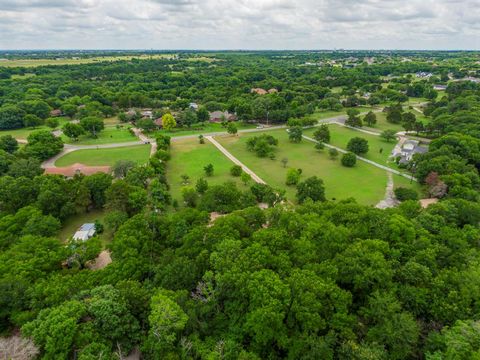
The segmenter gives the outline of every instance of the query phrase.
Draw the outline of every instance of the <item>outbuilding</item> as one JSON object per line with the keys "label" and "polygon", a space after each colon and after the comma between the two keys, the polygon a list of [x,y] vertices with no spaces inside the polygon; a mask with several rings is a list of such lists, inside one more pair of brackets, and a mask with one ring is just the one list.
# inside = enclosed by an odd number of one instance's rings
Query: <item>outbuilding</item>
{"label": "outbuilding", "polygon": [[89,239],[94,236],[96,232],[95,225],[94,223],[86,223],[81,226],[73,236],[73,240],[81,241],[85,241]]}

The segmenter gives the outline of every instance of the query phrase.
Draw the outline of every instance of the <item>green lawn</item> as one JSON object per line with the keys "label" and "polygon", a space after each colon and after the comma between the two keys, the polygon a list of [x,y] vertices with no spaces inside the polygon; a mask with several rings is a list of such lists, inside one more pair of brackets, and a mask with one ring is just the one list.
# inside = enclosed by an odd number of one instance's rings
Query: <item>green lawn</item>
{"label": "green lawn", "polygon": [[[157,134],[167,135],[173,137],[193,135],[198,134],[198,135],[219,132],[227,132],[226,128],[219,123],[206,123],[205,125],[193,126],[189,128],[177,128],[170,131],[163,130],[159,130],[149,135],[153,137]],[[256,127],[258,125],[252,124],[246,124],[242,122],[236,122],[237,127],[239,130],[246,129],[251,129]]]}
{"label": "green lawn", "polygon": [[[171,153],[172,157],[167,166],[167,177],[173,199],[177,199],[181,205],[182,201],[181,191],[183,186],[182,183],[181,175],[185,174],[190,177],[190,184],[186,186],[195,186],[196,181],[203,176],[211,185],[223,183],[227,181],[235,181],[242,190],[244,186],[239,179],[230,175],[230,169],[234,164],[227,158],[209,142],[205,140],[205,144],[199,144],[198,139],[180,139],[172,142],[171,149]],[[211,177],[205,177],[203,167],[210,163],[214,166],[214,175]]]}
{"label": "green lawn", "polygon": [[[244,134],[238,138],[221,136],[215,138],[242,162],[273,187],[287,189],[287,199],[294,200],[296,191],[294,187],[285,186],[287,168],[298,168],[303,170],[302,179],[315,175],[324,180],[326,189],[326,195],[329,200],[335,199],[339,200],[351,197],[355,197],[360,204],[374,205],[384,197],[387,181],[387,175],[385,171],[368,164],[359,161],[354,168],[348,168],[341,166],[339,159],[335,160],[328,159],[328,149],[320,152],[314,149],[314,144],[305,140],[298,144],[289,143],[287,133],[283,130],[277,130],[267,132],[280,140],[275,160],[259,158],[254,154],[246,150],[246,139],[259,134]],[[280,161],[285,157],[289,160],[285,169]],[[403,185],[403,179],[399,176],[394,176],[395,181],[399,181]]]}
{"label": "green lawn", "polygon": [[128,126],[118,129],[114,126],[108,126],[103,130],[99,133],[97,138],[93,138],[89,135],[82,135],[78,141],[74,141],[62,134],[62,140],[66,143],[78,145],[93,145],[102,144],[117,143],[135,141],[139,139],[129,132]]}
{"label": "green lawn", "polygon": [[[364,138],[368,141],[369,149],[368,153],[363,155],[362,156],[368,159],[384,165],[393,165],[388,163],[388,159],[396,143],[396,141],[387,142],[379,136],[372,135],[334,124],[329,125],[331,139],[330,144],[346,150],[348,142],[351,138],[356,137]],[[304,134],[311,137],[315,129],[308,129],[303,132]]]}
{"label": "green lawn", "polygon": [[[61,230],[57,237],[63,242],[64,242],[71,238],[81,225],[85,223],[94,223],[96,219],[102,223],[106,215],[106,212],[102,210],[94,210],[87,213],[82,214],[78,214],[70,217],[65,221]],[[99,236],[103,242],[110,240],[110,234],[104,233]]]}
{"label": "green lawn", "polygon": [[317,109],[313,114],[309,115],[308,114],[308,118],[316,119],[317,120],[321,120],[325,119],[342,115],[346,114],[345,113],[344,109],[343,109],[339,111],[329,110],[325,110]]}
{"label": "green lawn", "polygon": [[138,145],[136,146],[124,147],[101,149],[103,148],[98,149],[78,150],[67,154],[56,161],[55,165],[60,167],[67,166],[77,163],[79,163],[90,166],[110,166],[119,160],[130,160],[140,164],[146,163],[149,157],[151,145]]}
{"label": "green lawn", "polygon": [[[387,121],[386,117],[386,113],[382,112],[377,112],[375,113],[377,120],[376,124],[370,127],[371,129],[376,130],[379,132],[389,129],[393,130],[397,132],[402,131],[404,131],[404,128],[399,124],[393,124]],[[364,123],[364,126],[368,128],[367,124]]]}
{"label": "green lawn", "polygon": [[0,136],[6,135],[10,135],[17,139],[21,139],[26,140],[29,134],[33,132],[33,131],[42,130],[47,130],[52,131],[58,129],[60,129],[67,121],[69,121],[64,118],[58,118],[59,122],[59,126],[57,128],[53,129],[44,125],[33,128],[32,127],[24,128],[9,130],[0,130]]}

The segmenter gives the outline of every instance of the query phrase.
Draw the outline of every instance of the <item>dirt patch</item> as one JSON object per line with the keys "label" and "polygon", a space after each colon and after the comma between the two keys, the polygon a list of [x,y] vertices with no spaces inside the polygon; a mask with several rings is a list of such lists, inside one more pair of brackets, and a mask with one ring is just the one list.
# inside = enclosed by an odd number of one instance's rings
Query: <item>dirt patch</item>
{"label": "dirt patch", "polygon": [[438,202],[438,199],[436,198],[429,198],[425,199],[421,199],[420,202],[422,208],[427,208],[429,205],[434,204]]}
{"label": "dirt patch", "polygon": [[92,175],[99,172],[105,173],[109,174],[111,172],[111,168],[108,166],[87,166],[80,163],[76,163],[72,165],[67,167],[49,167],[45,168],[45,174],[62,175],[68,177],[72,177],[77,174]]}
{"label": "dirt patch", "polygon": [[97,257],[94,261],[90,262],[87,266],[90,270],[99,270],[104,268],[112,262],[111,255],[109,251],[107,250],[103,250]]}
{"label": "dirt patch", "polygon": [[0,359],[17,360],[25,360],[34,359],[39,353],[39,351],[31,340],[26,338],[21,337],[18,333],[6,338],[0,337]]}

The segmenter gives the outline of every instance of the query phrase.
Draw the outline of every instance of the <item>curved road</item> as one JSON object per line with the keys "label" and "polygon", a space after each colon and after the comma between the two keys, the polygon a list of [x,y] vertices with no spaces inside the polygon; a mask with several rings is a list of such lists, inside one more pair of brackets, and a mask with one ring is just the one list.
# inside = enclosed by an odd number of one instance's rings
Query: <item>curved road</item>
{"label": "curved road", "polygon": [[[147,143],[152,145],[151,154],[152,156],[157,149],[155,140],[144,135],[140,129],[136,128],[132,128],[135,134],[140,139],[136,141],[96,145],[83,145],[65,144],[63,151],[51,158],[45,161],[42,165],[43,168],[55,167],[55,162],[63,156],[71,152],[79,150],[113,148],[135,146]],[[345,124],[348,115],[339,115],[332,117],[319,120],[315,126],[323,124],[329,124],[333,123],[342,126],[373,135],[381,135],[378,133],[373,131],[351,127]],[[239,130],[238,133],[249,133],[269,131],[288,128],[286,125],[276,125],[278,126],[263,127],[259,128]],[[188,135],[183,135],[172,137],[171,140],[173,141],[192,138],[198,138],[199,134],[192,134]],[[213,137],[226,134],[226,131],[201,134],[215,141]],[[384,109],[377,109],[373,112],[380,112]],[[359,115],[365,115],[368,112],[364,112]],[[247,166],[242,165],[247,169]],[[399,132],[398,135],[402,135]],[[222,147],[225,151],[227,150]]]}

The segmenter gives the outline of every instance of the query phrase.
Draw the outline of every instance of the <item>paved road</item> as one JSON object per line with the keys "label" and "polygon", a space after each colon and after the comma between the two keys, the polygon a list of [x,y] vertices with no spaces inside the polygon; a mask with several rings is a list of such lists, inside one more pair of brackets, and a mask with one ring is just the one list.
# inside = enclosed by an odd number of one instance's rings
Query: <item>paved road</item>
{"label": "paved road", "polygon": [[[62,152],[42,164],[42,168],[51,167],[55,167],[54,163],[61,157],[71,152],[78,150],[111,148],[135,146],[143,144],[147,142],[152,145],[151,151],[151,155],[153,155],[157,149],[155,140],[148,137],[143,134],[140,129],[132,128],[135,134],[140,140],[136,141],[116,143],[96,145],[85,145],[65,144]],[[322,124],[335,124],[373,135],[378,135],[380,134],[373,131],[351,127],[344,124],[347,118],[347,115],[339,115],[333,117],[320,120],[315,126],[318,126]],[[239,130],[238,133],[251,133],[278,130],[287,128],[286,124],[274,126]],[[199,133],[187,135],[175,136],[171,138],[172,141],[176,141],[184,139],[198,138]],[[221,131],[202,134],[206,137],[213,137],[227,134],[227,131]],[[381,112],[383,109],[377,109],[372,112]],[[368,112],[364,112],[359,115],[365,115]]]}
{"label": "paved road", "polygon": [[386,189],[385,198],[378,203],[375,207],[381,209],[391,208],[396,206],[400,203],[399,202],[396,198],[394,192],[394,183],[393,176],[391,172],[388,172],[388,180]]}
{"label": "paved road", "polygon": [[241,166],[243,171],[251,176],[252,179],[256,182],[262,184],[266,184],[266,182],[260,178],[260,177],[241,162],[233,155],[219,143],[211,136],[206,136],[205,138],[209,141],[219,150],[230,160],[237,165]]}

